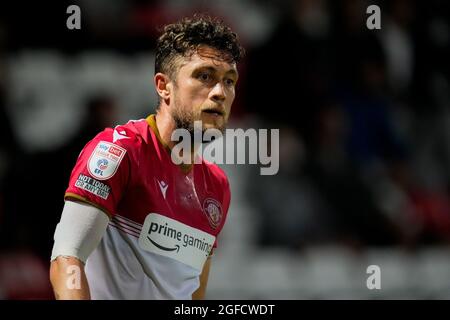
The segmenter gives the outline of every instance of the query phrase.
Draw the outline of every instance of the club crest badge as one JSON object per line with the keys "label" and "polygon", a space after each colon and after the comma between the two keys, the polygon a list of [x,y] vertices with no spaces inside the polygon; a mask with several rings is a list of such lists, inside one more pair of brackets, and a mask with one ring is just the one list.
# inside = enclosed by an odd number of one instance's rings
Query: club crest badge
{"label": "club crest badge", "polygon": [[208,198],[204,200],[203,205],[203,210],[208,219],[209,222],[212,228],[215,229],[220,225],[222,218],[222,210],[221,205],[217,200],[210,198]]}

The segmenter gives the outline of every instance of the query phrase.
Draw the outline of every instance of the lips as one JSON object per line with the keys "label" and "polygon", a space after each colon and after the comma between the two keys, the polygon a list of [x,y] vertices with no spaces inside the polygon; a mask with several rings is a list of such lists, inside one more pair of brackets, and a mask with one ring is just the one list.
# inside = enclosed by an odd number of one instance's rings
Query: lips
{"label": "lips", "polygon": [[203,112],[214,115],[218,115],[223,116],[224,114],[224,113],[221,109],[217,109],[216,108],[212,109],[205,109],[201,111]]}

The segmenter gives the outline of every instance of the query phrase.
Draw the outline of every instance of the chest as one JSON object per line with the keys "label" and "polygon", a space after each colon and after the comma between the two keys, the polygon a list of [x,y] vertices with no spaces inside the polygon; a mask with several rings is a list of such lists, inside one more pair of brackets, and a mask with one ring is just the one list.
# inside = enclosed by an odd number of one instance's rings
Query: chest
{"label": "chest", "polygon": [[220,186],[204,172],[201,166],[196,166],[188,173],[183,172],[179,167],[158,159],[142,164],[132,180],[122,202],[119,206],[122,215],[142,224],[149,213],[155,213],[166,217],[215,236],[217,235],[217,231],[223,217]]}

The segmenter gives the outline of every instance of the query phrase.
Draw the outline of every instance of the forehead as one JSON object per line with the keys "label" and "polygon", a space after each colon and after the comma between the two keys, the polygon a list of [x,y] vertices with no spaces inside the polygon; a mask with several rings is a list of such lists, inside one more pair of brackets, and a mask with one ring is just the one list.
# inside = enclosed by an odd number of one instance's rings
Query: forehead
{"label": "forehead", "polygon": [[214,67],[223,70],[224,72],[233,71],[237,73],[236,63],[232,61],[230,56],[214,48],[206,46],[201,46],[192,54],[185,57],[181,57],[180,65],[180,72],[182,68],[183,69],[190,70],[205,67]]}

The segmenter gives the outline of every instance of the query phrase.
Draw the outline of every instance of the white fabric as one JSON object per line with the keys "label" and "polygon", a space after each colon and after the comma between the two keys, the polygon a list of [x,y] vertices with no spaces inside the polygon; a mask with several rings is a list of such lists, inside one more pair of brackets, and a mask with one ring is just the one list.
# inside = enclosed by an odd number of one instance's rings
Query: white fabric
{"label": "white fabric", "polygon": [[76,257],[84,263],[100,242],[106,230],[109,220],[108,216],[104,212],[97,208],[88,204],[70,201],[66,201],[62,212],[61,219],[56,228],[54,236],[54,244],[51,257],[51,262],[59,256],[69,256]]}
{"label": "white fabric", "polygon": [[199,278],[201,271],[173,259],[167,257],[142,250],[138,242],[139,235],[142,231],[142,225],[117,215],[110,220],[104,212],[88,204],[66,201],[60,221],[56,228],[54,239],[55,239],[51,260],[59,256],[74,256],[85,263],[85,271],[90,289],[91,299],[179,299],[188,300],[192,298],[192,294],[200,285]]}
{"label": "white fabric", "polygon": [[192,294],[200,285],[199,278],[201,271],[191,267],[174,259],[143,250],[139,244],[138,237],[142,230],[142,225],[128,220],[125,226],[125,218],[115,215],[109,223],[107,230],[100,243],[86,261],[85,272],[90,287],[91,299],[95,300],[99,299],[118,300],[167,299],[188,300],[192,299]]}

